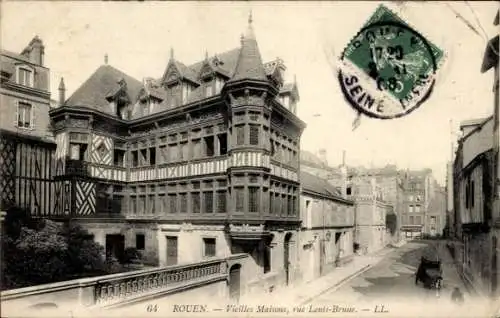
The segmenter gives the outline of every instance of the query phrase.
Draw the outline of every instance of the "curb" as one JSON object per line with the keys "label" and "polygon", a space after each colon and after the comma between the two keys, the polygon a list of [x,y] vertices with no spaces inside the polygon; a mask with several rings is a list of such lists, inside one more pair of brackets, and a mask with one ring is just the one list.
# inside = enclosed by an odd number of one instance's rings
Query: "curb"
{"label": "curb", "polygon": [[328,292],[336,289],[346,282],[350,280],[364,272],[368,270],[378,263],[377,261],[376,263],[372,264],[366,265],[359,270],[345,277],[333,285],[312,296],[310,296],[306,299],[299,302],[299,305],[303,305],[309,302],[313,299],[318,297]]}

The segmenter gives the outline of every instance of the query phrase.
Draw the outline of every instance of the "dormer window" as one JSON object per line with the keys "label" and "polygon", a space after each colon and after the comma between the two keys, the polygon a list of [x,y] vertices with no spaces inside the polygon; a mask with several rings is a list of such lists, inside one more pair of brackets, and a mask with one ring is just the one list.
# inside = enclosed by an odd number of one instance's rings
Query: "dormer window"
{"label": "dormer window", "polygon": [[205,95],[207,98],[213,96],[213,88],[212,83],[207,83],[207,86],[205,88]]}
{"label": "dormer window", "polygon": [[33,87],[33,70],[27,67],[18,67],[17,72],[17,83],[24,86]]}

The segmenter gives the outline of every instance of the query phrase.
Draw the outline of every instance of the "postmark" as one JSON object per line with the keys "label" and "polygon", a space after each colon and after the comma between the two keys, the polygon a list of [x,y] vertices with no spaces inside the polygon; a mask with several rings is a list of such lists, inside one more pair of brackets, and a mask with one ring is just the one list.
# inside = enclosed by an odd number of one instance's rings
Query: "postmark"
{"label": "postmark", "polygon": [[390,119],[405,116],[419,107],[430,95],[434,86],[436,74],[443,59],[443,51],[429,41],[423,36],[384,6],[380,5],[374,14],[347,46],[342,54],[339,67],[339,82],[343,93],[348,102],[358,111],[370,117],[382,119]]}

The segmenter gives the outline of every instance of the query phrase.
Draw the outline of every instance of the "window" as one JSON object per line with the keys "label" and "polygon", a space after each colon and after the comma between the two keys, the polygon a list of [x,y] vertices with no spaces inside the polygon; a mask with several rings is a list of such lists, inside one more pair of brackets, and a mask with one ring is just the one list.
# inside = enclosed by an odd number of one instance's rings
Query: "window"
{"label": "window", "polygon": [[475,187],[473,186],[475,186],[474,181],[472,181],[470,187],[470,204],[472,209],[474,206]]}
{"label": "window", "polygon": [[159,159],[159,163],[164,163],[168,162],[168,158],[166,146],[165,145],[161,145],[160,147],[159,145],[159,155],[160,153]]}
{"label": "window", "polygon": [[249,187],[249,212],[258,212],[260,203],[259,198],[259,188],[257,187]]}
{"label": "window", "polygon": [[244,143],[244,126],[237,126],[236,129],[236,144],[239,145],[243,145]]}
{"label": "window", "polygon": [[213,94],[213,87],[211,83],[207,83],[209,84],[205,87],[205,95],[207,98],[212,96]]}
{"label": "window", "polygon": [[138,161],[139,163],[138,156],[138,151],[134,151],[130,152],[132,153],[132,167],[138,167]]}
{"label": "window", "polygon": [[227,135],[225,134],[220,134],[219,136],[218,134],[219,144],[219,154],[222,155],[228,154],[227,153]]}
{"label": "window", "polygon": [[226,211],[226,191],[224,190],[219,190],[221,191],[217,191],[217,212],[220,213],[225,213]]}
{"label": "window", "polygon": [[177,213],[177,195],[175,194],[168,194],[169,206],[169,212],[172,213]]}
{"label": "window", "polygon": [[180,208],[180,213],[187,213],[187,203],[188,205],[187,198],[187,193],[181,193],[180,196],[181,205]]}
{"label": "window", "polygon": [[159,211],[160,213],[164,213],[166,208],[165,199],[165,194],[163,193],[159,193],[158,196],[159,207]]}
{"label": "window", "polygon": [[156,149],[155,147],[151,147],[150,149],[149,147],[149,165],[155,165],[156,163]]}
{"label": "window", "polygon": [[136,249],[139,250],[144,250],[145,248],[145,235],[143,234],[136,234]]}
{"label": "window", "polygon": [[437,224],[436,223],[436,217],[435,216],[431,216],[430,220],[431,218],[430,222],[431,221],[432,226],[433,225]]}
{"label": "window", "polygon": [[409,221],[410,225],[415,225],[414,218],[414,216],[409,216]]}
{"label": "window", "polygon": [[204,192],[204,212],[207,213],[213,213],[213,192]]}
{"label": "window", "polygon": [[271,252],[270,241],[268,238],[267,242],[265,242],[263,249],[263,267],[264,273],[267,273],[271,271]]}
{"label": "window", "polygon": [[192,194],[191,192],[192,205],[193,213],[200,213],[200,193],[198,192],[193,192]]}
{"label": "window", "polygon": [[290,195],[289,194],[287,198],[288,200],[288,215],[294,215],[294,209],[293,205],[292,196]]}
{"label": "window", "polygon": [[130,199],[130,210],[132,214],[136,214],[137,212],[137,200],[136,196],[131,196]]}
{"label": "window", "polygon": [[[124,165],[125,151],[123,150],[116,149],[114,150],[113,159],[113,163],[116,167],[117,166],[123,167]],[[79,159],[82,160],[84,159]]]}
{"label": "window", "polygon": [[412,205],[409,206],[409,211],[410,213],[414,212],[414,206]]}
{"label": "window", "polygon": [[306,216],[306,222],[305,226],[308,227],[310,227],[312,223],[312,216],[310,208],[310,204],[311,202],[310,200],[306,200],[306,206],[305,210]]}
{"label": "window", "polygon": [[20,102],[18,104],[17,125],[20,128],[31,128],[32,126],[32,105],[28,103]]}
{"label": "window", "polygon": [[214,156],[214,136],[207,136],[209,137],[204,137],[205,151],[205,156],[210,157]]}
{"label": "window", "polygon": [[[199,139],[195,140],[192,140],[193,146],[193,158],[200,158],[202,157],[201,140]],[[185,159],[187,159],[186,157]]]}
{"label": "window", "polygon": [[241,212],[244,211],[244,188],[242,187],[237,187],[233,190],[235,190],[235,208],[237,212]]}
{"label": "window", "polygon": [[257,125],[250,125],[250,144],[253,145],[258,145],[259,143],[259,129]]}
{"label": "window", "polygon": [[416,213],[421,212],[420,209],[421,206],[420,205],[416,205],[415,208],[415,212],[418,212]]}
{"label": "window", "polygon": [[149,212],[150,214],[154,214],[155,212],[155,196],[154,194],[150,194],[149,197]]}
{"label": "window", "polygon": [[33,73],[31,70],[24,68],[19,68],[18,71],[18,84],[31,87],[33,86]]}
{"label": "window", "polygon": [[216,256],[216,239],[214,238],[203,238],[204,246],[204,256],[207,257],[212,257]]}
{"label": "window", "polygon": [[180,144],[181,150],[181,159],[184,160],[188,160],[189,158],[189,150],[188,143],[186,142],[184,142]]}

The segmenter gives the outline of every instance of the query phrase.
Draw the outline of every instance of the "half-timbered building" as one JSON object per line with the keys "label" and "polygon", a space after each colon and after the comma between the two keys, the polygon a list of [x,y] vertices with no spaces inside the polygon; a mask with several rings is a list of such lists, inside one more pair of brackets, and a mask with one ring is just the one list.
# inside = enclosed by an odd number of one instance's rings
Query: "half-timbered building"
{"label": "half-timbered building", "polygon": [[57,202],[59,215],[81,223],[93,233],[95,239],[105,245],[108,252],[119,256],[124,247],[137,247],[150,263],[162,265],[199,261],[205,258],[240,252],[250,253],[254,259],[255,278],[268,275],[278,277],[284,281],[292,277],[297,261],[295,238],[300,227],[299,210],[299,164],[300,138],[305,125],[296,115],[299,96],[296,82],[284,83],[285,66],[281,58],[263,64],[250,19],[247,31],[241,39],[240,47],[212,56],[207,55],[199,62],[188,66],[179,61],[172,52],[161,78],[146,78],[141,82],[106,63],[99,68],[66,100],[64,82],[60,87],[61,106],[49,112],[57,144],[57,172],[64,185],[60,189],[63,199]]}
{"label": "half-timbered building", "polygon": [[0,56],[1,65],[0,110],[0,211],[16,206],[26,209],[36,216],[50,215],[54,208],[52,196],[55,189],[52,178],[55,171],[54,156],[56,145],[52,139],[52,134],[49,129],[49,114],[50,103],[49,80],[50,71],[44,64],[44,53],[45,47],[41,39],[36,35],[20,54],[2,48]]}

